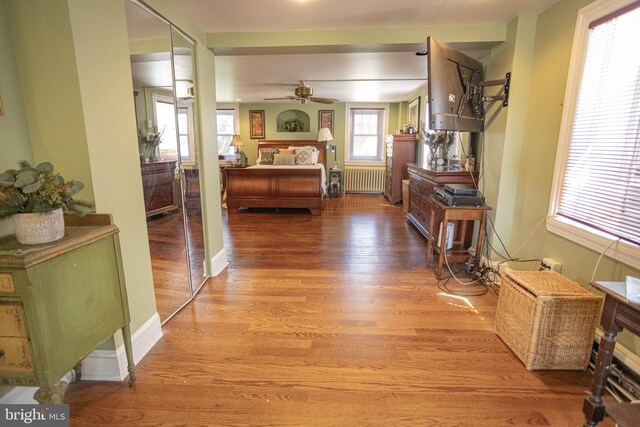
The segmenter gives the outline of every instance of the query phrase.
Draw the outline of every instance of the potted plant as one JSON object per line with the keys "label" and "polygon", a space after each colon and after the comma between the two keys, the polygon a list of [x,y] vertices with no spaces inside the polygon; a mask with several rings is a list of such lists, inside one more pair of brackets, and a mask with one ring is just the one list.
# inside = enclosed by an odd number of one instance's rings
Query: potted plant
{"label": "potted plant", "polygon": [[304,130],[304,124],[300,119],[296,118],[292,119],[284,122],[282,127],[284,131],[293,132],[303,132]]}
{"label": "potted plant", "polygon": [[84,188],[84,183],[74,180],[66,182],[60,174],[54,172],[53,164],[48,162],[40,163],[34,168],[28,161],[20,161],[18,170],[10,169],[0,174],[0,219],[13,218],[16,230],[16,239],[23,244],[36,244],[45,243],[57,240],[64,236],[64,227],[63,212],[82,216],[94,211],[94,202],[76,199],[72,197]]}
{"label": "potted plant", "polygon": [[146,160],[146,162],[151,163],[157,161],[159,157],[158,148],[162,141],[161,139],[164,132],[164,128],[161,132],[154,131],[150,131],[145,134],[138,128],[138,136],[139,146],[141,147],[143,156]]}

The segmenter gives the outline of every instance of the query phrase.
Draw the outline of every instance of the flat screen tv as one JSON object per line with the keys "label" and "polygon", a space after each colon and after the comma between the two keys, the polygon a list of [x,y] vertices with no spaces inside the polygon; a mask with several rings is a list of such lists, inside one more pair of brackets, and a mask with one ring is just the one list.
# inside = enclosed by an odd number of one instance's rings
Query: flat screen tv
{"label": "flat screen tv", "polygon": [[481,62],[452,48],[432,37],[427,37],[428,93],[428,118],[430,130],[438,130],[472,132],[484,132],[484,112],[482,98],[482,90],[480,83],[483,79],[483,66]]}

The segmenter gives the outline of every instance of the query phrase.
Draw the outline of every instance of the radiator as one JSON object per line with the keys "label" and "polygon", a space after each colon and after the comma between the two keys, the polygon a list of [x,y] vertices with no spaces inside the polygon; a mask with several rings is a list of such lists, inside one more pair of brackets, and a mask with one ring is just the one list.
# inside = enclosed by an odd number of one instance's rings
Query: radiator
{"label": "radiator", "polygon": [[345,181],[344,188],[346,193],[384,193],[385,175],[385,165],[345,165]]}

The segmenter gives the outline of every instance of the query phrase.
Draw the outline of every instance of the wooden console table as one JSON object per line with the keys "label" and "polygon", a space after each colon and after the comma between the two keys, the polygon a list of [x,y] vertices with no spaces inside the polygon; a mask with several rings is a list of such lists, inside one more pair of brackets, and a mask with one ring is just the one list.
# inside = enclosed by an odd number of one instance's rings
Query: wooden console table
{"label": "wooden console table", "polygon": [[593,286],[605,294],[605,298],[601,321],[601,325],[604,330],[604,335],[600,341],[592,384],[588,397],[584,400],[583,411],[586,417],[584,427],[593,427],[607,415],[615,421],[621,427],[638,425],[640,418],[640,404],[633,404],[613,402],[604,402],[603,397],[612,360],[616,337],[619,332],[624,328],[635,334],[640,336],[640,305],[629,302],[626,298],[625,282],[593,282]]}
{"label": "wooden console table", "polygon": [[[446,257],[450,257],[456,260],[461,259],[468,260],[470,257],[469,250],[464,246],[471,240],[470,238],[473,231],[473,225],[474,221],[480,221],[475,252],[478,261],[480,256],[484,235],[484,231],[486,219],[486,211],[492,209],[488,206],[449,206],[430,196],[429,203],[431,206],[430,218],[428,223],[429,227],[427,239],[427,257],[432,256],[434,251],[438,253],[438,258],[436,272],[436,278],[440,279],[442,276],[442,267]],[[458,221],[457,226],[461,229],[456,232],[457,238],[454,242],[453,247],[447,255],[446,242],[446,236],[447,224],[451,221]],[[438,228],[441,224],[441,227],[438,233]]]}
{"label": "wooden console table", "polygon": [[60,240],[46,244],[25,246],[18,243],[13,235],[0,239],[0,385],[19,386],[40,386],[34,397],[41,403],[62,403],[67,384],[58,382],[64,375],[78,365],[80,361],[118,330],[122,329],[131,385],[135,382],[135,368],[132,357],[129,310],[121,262],[118,228],[112,224],[110,215],[89,215],[83,218],[65,216],[65,236]]}

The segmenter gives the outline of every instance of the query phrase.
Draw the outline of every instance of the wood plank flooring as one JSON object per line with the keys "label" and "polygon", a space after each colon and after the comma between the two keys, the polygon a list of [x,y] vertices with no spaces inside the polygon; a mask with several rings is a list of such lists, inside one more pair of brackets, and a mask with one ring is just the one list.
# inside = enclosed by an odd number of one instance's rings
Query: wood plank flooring
{"label": "wood plank flooring", "polygon": [[437,289],[433,272],[425,267],[425,241],[406,222],[401,208],[389,206],[381,196],[349,196],[327,200],[322,216],[316,218],[305,212],[245,212],[225,218],[224,238],[230,263],[226,271],[208,282],[195,300],[162,328],[165,335],[138,366],[137,384],[131,389],[124,383],[84,382],[70,386],[66,396],[71,408],[71,424],[79,426],[125,424],[131,425],[314,426],[510,426],[516,425],[571,426],[582,425],[581,407],[591,376],[583,372],[528,371],[493,332],[497,296],[491,292],[482,296],[462,298]]}

